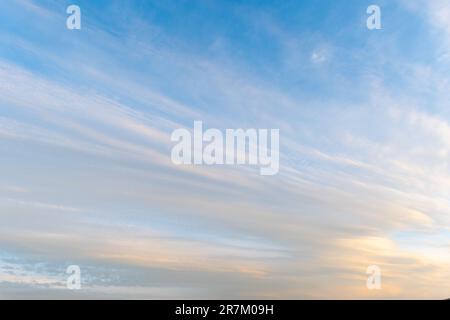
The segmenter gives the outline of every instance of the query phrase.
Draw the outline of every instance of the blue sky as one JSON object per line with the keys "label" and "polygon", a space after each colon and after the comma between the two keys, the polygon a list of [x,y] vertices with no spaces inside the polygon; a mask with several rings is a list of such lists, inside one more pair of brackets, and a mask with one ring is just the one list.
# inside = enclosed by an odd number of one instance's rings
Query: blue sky
{"label": "blue sky", "polygon": [[[449,110],[450,8],[445,0],[419,1],[263,1],[42,1],[15,0],[0,4],[0,297],[129,298],[442,298],[450,296],[450,204],[449,191],[450,114]],[[280,172],[277,176],[261,177],[255,168],[243,166],[174,166],[170,160],[170,132],[181,127],[192,128],[194,120],[202,120],[206,128],[280,128]],[[65,289],[66,266],[79,264],[83,275],[83,289],[75,292]],[[366,28],[366,9],[371,3],[381,6],[383,29],[371,31]],[[366,290],[367,266],[379,265],[383,272],[383,290]],[[82,30],[66,29],[66,7],[76,3],[82,11]]]}

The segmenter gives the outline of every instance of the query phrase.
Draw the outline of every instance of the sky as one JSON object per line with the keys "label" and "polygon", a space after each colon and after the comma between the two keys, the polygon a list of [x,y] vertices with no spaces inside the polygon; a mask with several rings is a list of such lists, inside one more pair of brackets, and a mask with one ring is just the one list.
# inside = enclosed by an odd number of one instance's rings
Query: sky
{"label": "sky", "polygon": [[[139,0],[13,0],[0,2],[0,298],[103,299],[439,299],[450,298],[450,6],[447,0],[388,1],[384,0],[285,1]],[[275,128],[280,130],[280,171],[274,176],[260,176],[258,168],[242,165],[174,165],[171,160],[171,133],[178,128],[192,129],[195,120],[201,120],[206,128]],[[66,29],[66,8],[73,3],[81,8],[81,30]],[[368,30],[366,8],[373,3],[381,8],[382,30]],[[81,269],[82,289],[68,291],[66,267],[77,264]],[[382,288],[368,290],[366,268],[374,264],[381,269]]]}

